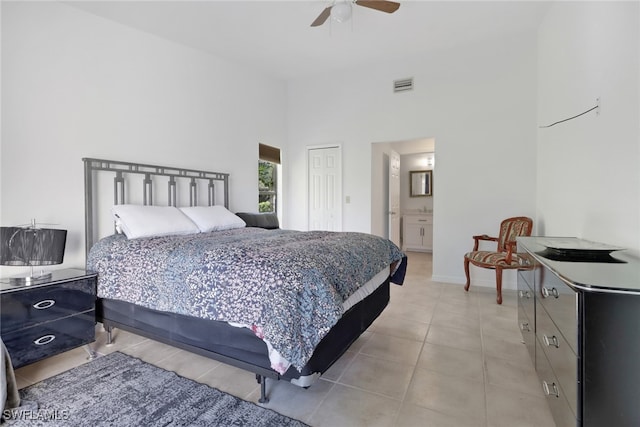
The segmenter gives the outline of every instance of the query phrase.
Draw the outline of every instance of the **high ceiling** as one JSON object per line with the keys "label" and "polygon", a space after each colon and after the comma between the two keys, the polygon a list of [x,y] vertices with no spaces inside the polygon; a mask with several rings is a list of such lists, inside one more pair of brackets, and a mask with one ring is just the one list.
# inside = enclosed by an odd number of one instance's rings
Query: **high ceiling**
{"label": "high ceiling", "polygon": [[401,1],[401,6],[393,15],[354,5],[352,20],[341,24],[328,20],[323,26],[312,28],[310,24],[331,1],[141,1],[79,1],[66,3],[91,13],[215,55],[235,62],[247,65],[284,80],[375,63],[382,59],[391,60],[400,59],[430,51],[533,30],[538,26],[548,7],[548,1]]}

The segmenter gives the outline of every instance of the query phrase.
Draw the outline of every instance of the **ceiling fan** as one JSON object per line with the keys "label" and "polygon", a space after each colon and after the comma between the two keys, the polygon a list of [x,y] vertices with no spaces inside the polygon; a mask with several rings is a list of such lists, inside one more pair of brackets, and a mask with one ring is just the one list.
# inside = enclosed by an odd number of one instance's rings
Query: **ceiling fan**
{"label": "ceiling fan", "polygon": [[351,15],[351,11],[352,3],[361,6],[388,13],[393,13],[400,7],[400,3],[391,1],[377,0],[348,0],[346,1],[334,1],[332,5],[325,8],[317,18],[312,22],[311,27],[319,26],[325,23],[330,16],[338,22],[342,22],[348,19]]}

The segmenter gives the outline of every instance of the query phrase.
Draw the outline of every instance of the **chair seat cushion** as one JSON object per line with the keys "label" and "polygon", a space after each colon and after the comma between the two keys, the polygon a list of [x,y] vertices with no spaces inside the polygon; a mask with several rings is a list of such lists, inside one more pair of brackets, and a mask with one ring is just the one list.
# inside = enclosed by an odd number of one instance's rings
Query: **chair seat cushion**
{"label": "chair seat cushion", "polygon": [[475,265],[490,268],[494,268],[497,266],[504,268],[520,268],[524,267],[521,259],[516,253],[512,254],[512,261],[510,264],[505,261],[506,253],[504,252],[476,251],[465,254],[465,258]]}

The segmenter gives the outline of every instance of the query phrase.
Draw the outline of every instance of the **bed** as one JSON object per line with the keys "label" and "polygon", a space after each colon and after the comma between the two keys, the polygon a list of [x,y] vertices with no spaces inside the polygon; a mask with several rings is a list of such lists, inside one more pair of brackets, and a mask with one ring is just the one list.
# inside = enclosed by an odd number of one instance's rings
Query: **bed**
{"label": "bed", "polygon": [[[97,320],[103,324],[111,342],[113,328],[119,328],[212,358],[254,373],[261,386],[260,402],[266,402],[266,378],[286,380],[307,388],[333,364],[382,312],[388,303],[390,283],[403,284],[407,257],[388,240],[363,233],[312,231],[307,232],[249,226],[240,217],[229,212],[229,175],[223,173],[87,158],[84,162],[87,268],[98,273]],[[164,195],[155,190],[164,185],[167,190]]]}

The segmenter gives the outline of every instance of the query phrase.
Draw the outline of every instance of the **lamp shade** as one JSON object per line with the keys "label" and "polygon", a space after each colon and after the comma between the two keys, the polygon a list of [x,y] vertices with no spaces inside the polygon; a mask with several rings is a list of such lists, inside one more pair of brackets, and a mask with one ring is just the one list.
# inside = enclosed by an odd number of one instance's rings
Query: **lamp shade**
{"label": "lamp shade", "polygon": [[63,261],[66,242],[66,230],[44,228],[26,227],[0,227],[0,265],[23,266],[32,266],[61,264]]}

